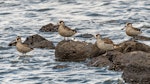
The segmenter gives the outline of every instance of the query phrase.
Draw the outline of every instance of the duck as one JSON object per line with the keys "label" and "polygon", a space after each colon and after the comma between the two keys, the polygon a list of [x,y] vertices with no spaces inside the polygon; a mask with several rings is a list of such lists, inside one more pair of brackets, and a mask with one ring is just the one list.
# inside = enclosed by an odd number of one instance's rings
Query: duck
{"label": "duck", "polygon": [[126,23],[125,27],[121,30],[126,29],[126,33],[129,37],[130,36],[134,38],[142,33],[141,29],[136,28],[132,26],[132,23]]}
{"label": "duck", "polygon": [[107,51],[112,50],[115,48],[114,44],[112,40],[108,38],[102,38],[100,34],[96,34],[95,39],[96,37],[96,44],[98,48],[107,52]]}
{"label": "duck", "polygon": [[22,43],[21,37],[19,36],[17,36],[16,41],[16,48],[20,53],[25,54],[33,50],[34,49],[29,46],[29,45]]}
{"label": "duck", "polygon": [[58,32],[60,35],[64,37],[64,41],[65,39],[65,37],[70,37],[77,33],[77,31],[72,29],[71,28],[66,26],[64,22],[65,21],[59,21],[58,26],[59,24]]}

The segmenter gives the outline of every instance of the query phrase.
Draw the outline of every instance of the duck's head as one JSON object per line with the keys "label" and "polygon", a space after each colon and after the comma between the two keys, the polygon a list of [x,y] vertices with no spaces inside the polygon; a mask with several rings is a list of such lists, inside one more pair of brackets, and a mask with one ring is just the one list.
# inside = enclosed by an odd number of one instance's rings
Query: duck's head
{"label": "duck's head", "polygon": [[132,27],[132,23],[125,23],[127,24],[123,27],[125,28],[120,29],[123,30],[127,27]]}
{"label": "duck's head", "polygon": [[58,25],[65,25],[64,20],[63,22],[62,20],[58,22]]}
{"label": "duck's head", "polygon": [[95,38],[97,39],[101,38],[101,35],[100,34],[96,34]]}
{"label": "duck's head", "polygon": [[16,42],[21,42],[21,37],[19,36],[16,37]]}
{"label": "duck's head", "polygon": [[125,27],[132,27],[132,23],[126,23]]}

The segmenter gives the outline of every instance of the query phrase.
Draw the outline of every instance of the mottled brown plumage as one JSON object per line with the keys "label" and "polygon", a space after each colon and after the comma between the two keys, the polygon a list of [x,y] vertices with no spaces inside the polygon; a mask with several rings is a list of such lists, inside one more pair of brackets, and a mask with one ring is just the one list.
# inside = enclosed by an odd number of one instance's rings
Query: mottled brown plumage
{"label": "mottled brown plumage", "polygon": [[126,30],[126,34],[129,36],[133,37],[137,36],[143,32],[139,29],[132,26],[132,23],[126,23],[126,27],[125,25]]}
{"label": "mottled brown plumage", "polygon": [[99,33],[98,35],[97,33],[96,38],[97,39],[96,44],[99,49],[107,51],[108,50],[113,50],[114,48],[114,44],[112,40],[108,38],[102,39]]}
{"label": "mottled brown plumage", "polygon": [[30,45],[24,44],[21,42],[21,37],[19,36],[17,36],[16,41],[17,42],[16,47],[18,51],[24,54],[26,54],[26,53],[31,51],[32,50],[34,49],[28,46]]}
{"label": "mottled brown plumage", "polygon": [[74,35],[76,32],[77,34],[77,31],[70,28],[64,25],[66,24],[62,21],[61,22],[60,20],[59,25],[58,31],[61,36],[66,37],[70,37]]}

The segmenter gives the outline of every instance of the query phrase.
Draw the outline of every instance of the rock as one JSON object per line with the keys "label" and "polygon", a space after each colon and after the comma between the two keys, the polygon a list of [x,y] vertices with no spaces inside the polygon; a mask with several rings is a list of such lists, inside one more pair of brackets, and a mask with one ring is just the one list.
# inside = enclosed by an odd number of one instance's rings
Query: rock
{"label": "rock", "polygon": [[81,34],[77,36],[76,37],[89,38],[95,37],[91,34],[85,33],[86,34]]}
{"label": "rock", "polygon": [[135,84],[150,84],[150,80],[149,82],[150,78],[150,53],[146,53],[141,51],[136,51],[132,52],[124,54],[120,60],[120,61],[123,66],[127,66],[124,68],[124,71],[122,77],[125,81],[125,82]]}
{"label": "rock", "polygon": [[24,43],[29,45],[33,47],[34,48],[40,48],[53,49],[55,48],[54,44],[50,41],[49,41],[41,36],[37,34],[35,35],[34,35],[27,37],[25,41],[24,42]]}
{"label": "rock", "polygon": [[145,52],[141,51],[136,51],[124,53],[124,54],[120,52],[116,51],[108,51],[108,53],[105,57],[104,54],[97,57],[92,58],[92,59],[89,63],[88,65],[91,66],[100,67],[104,67],[109,66],[109,70],[122,71],[123,71],[123,75],[122,76],[125,81],[125,82],[135,84],[139,83],[140,84],[150,84],[150,57],[150,53]]}
{"label": "rock", "polygon": [[51,23],[48,24],[44,26],[42,26],[42,28],[38,31],[45,32],[57,32],[58,31],[58,27],[60,26],[56,25],[55,25]]}
{"label": "rock", "polygon": [[115,56],[119,56],[123,54],[122,53],[117,51],[108,51],[107,54],[108,55],[102,54],[97,57],[92,58],[90,62],[87,64],[90,66],[98,67],[102,67],[111,66],[113,64],[113,60],[117,57]]}
{"label": "rock", "polygon": [[136,36],[135,40],[141,40],[146,41],[150,41],[150,37],[142,36]]}
{"label": "rock", "polygon": [[57,65],[52,68],[54,69],[61,69],[69,67],[68,65]]}
{"label": "rock", "polygon": [[100,56],[93,58],[88,64],[88,66],[91,66],[94,67],[92,66],[97,67],[105,67],[110,65],[111,63],[106,56]]}
{"label": "rock", "polygon": [[149,46],[145,44],[134,41],[127,41],[123,42],[117,45],[118,46],[120,47],[116,49],[118,51],[123,53],[135,51],[139,51],[150,52],[150,46]]}
{"label": "rock", "polygon": [[76,41],[69,40],[71,41],[66,41],[62,40],[64,41],[59,42],[56,47],[55,50],[55,54],[56,60],[61,61],[82,61],[86,60],[86,58],[97,56],[98,56],[99,52],[100,53],[98,48],[94,45],[91,43],[89,43]]}

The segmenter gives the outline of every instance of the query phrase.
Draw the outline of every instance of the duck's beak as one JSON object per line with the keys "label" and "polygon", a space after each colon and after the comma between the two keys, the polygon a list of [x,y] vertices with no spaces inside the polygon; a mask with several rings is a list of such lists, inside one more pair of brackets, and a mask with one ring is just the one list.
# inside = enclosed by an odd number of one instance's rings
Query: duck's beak
{"label": "duck's beak", "polygon": [[125,25],[125,27],[120,30],[124,30],[126,27]]}
{"label": "duck's beak", "polygon": [[96,39],[97,38],[96,35],[94,35],[92,36]]}
{"label": "duck's beak", "polygon": [[60,25],[60,22],[58,22],[57,25]]}

